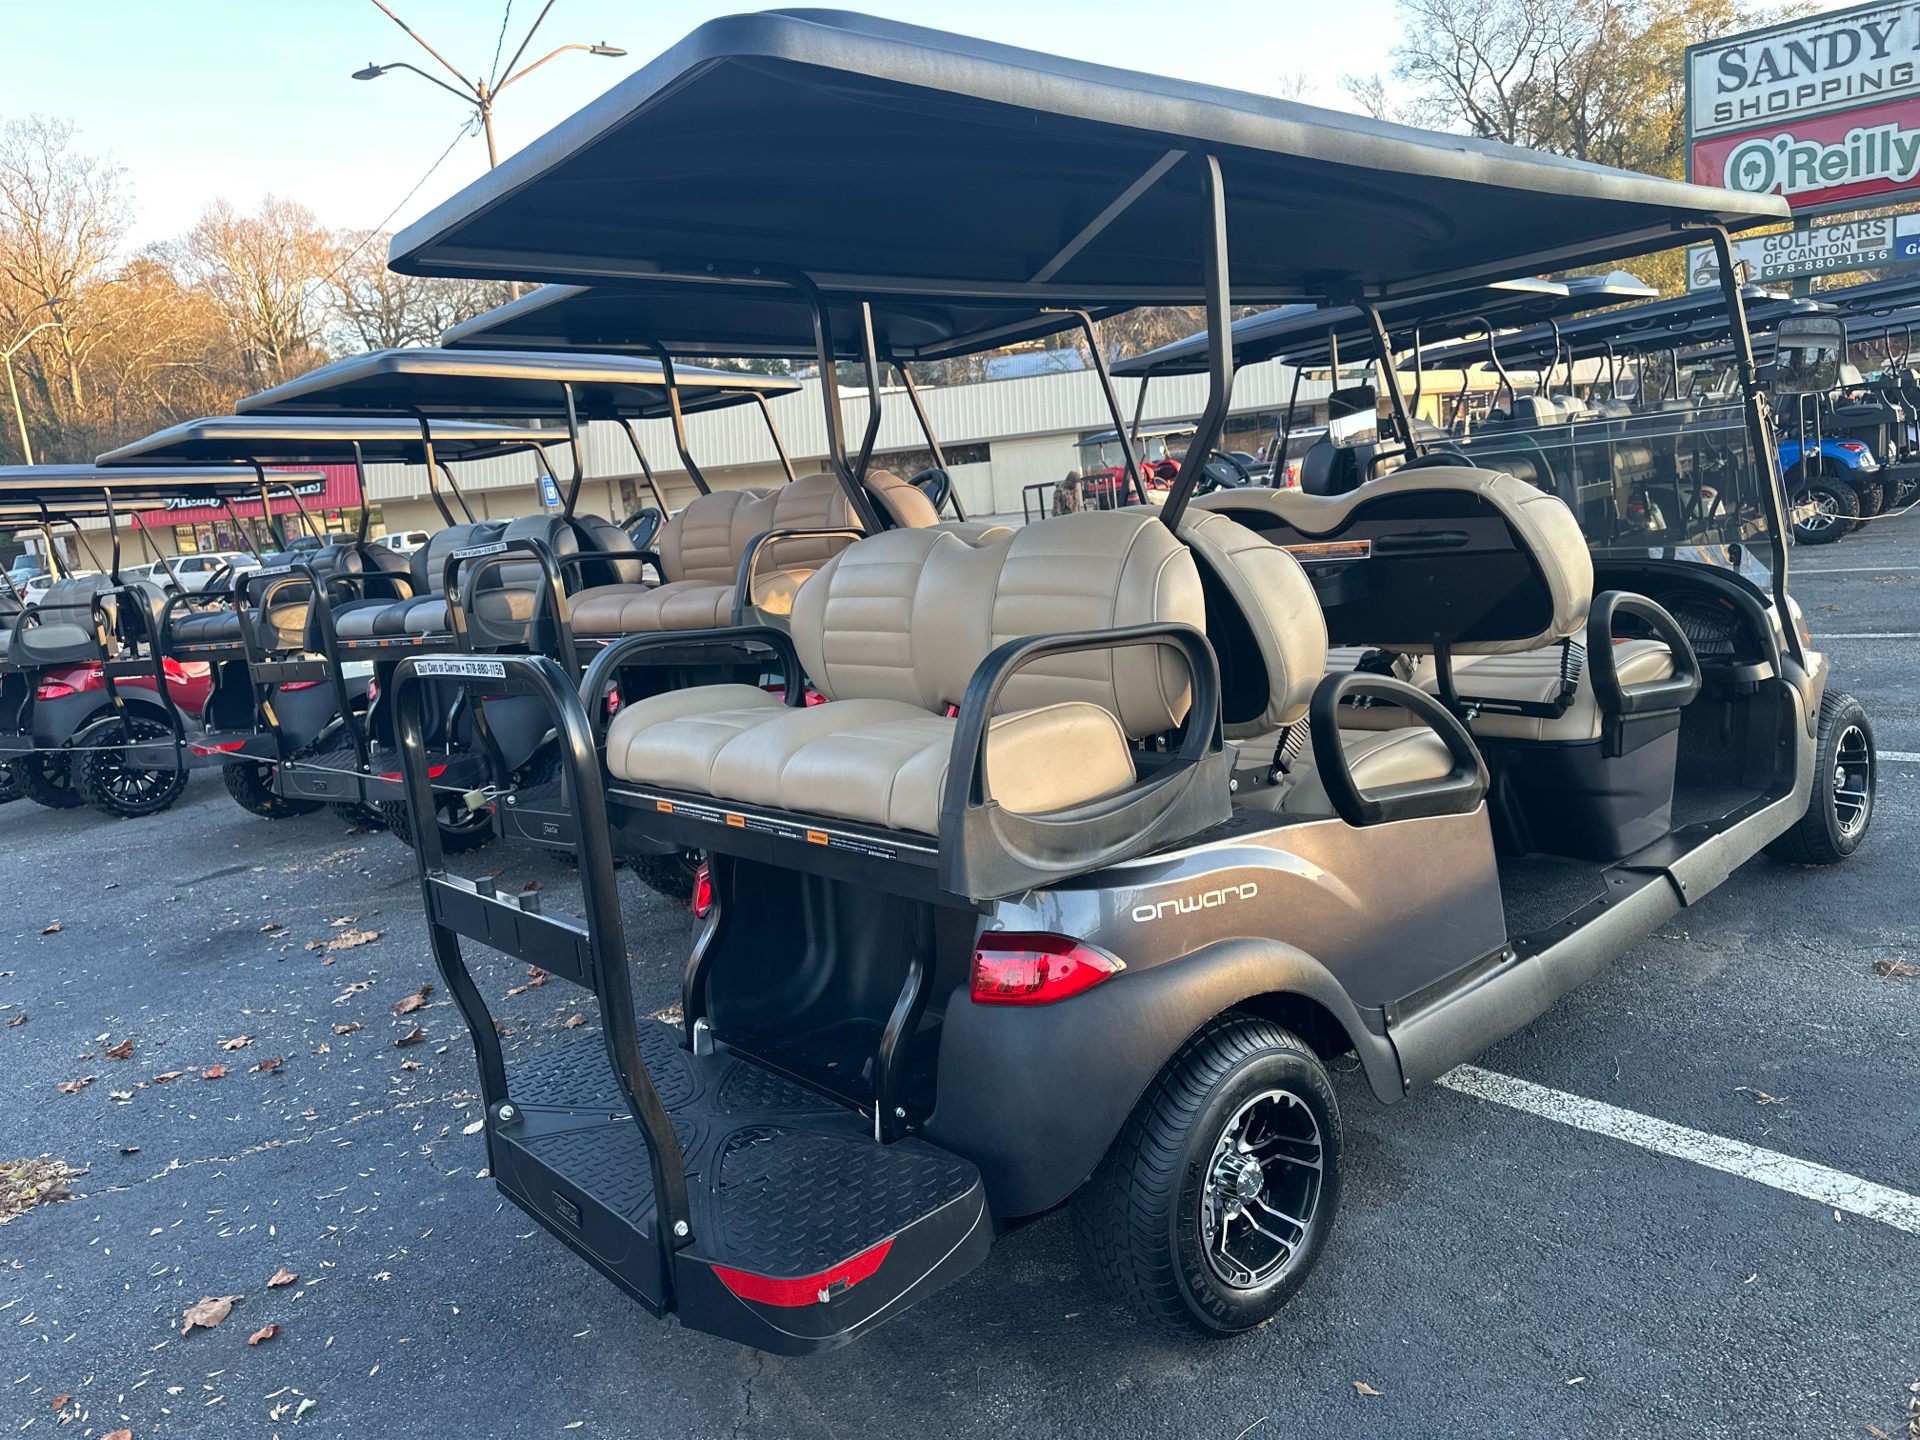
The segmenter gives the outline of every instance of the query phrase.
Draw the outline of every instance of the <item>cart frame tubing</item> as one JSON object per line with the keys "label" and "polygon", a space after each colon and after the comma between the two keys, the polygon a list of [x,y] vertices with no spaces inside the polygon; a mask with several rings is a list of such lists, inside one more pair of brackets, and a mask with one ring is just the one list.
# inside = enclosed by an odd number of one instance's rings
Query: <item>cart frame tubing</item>
{"label": "cart frame tubing", "polygon": [[[1361,308],[1369,323],[1378,361],[1377,367],[1385,382],[1400,437],[1410,455],[1417,458],[1421,452],[1415,437],[1411,414],[1401,387],[1390,338],[1377,305],[1364,301]],[[1417,357],[1418,345],[1416,336],[1415,353]]]}
{"label": "cart frame tubing", "polygon": [[[579,821],[576,849],[586,911],[585,951],[590,969],[584,980],[599,1002],[607,1056],[648,1150],[663,1275],[672,1277],[674,1252],[692,1242],[684,1165],[677,1138],[640,1053],[604,794],[588,715],[562,668],[545,656],[496,656],[508,688],[541,697],[554,720],[563,769]],[[417,825],[415,854],[435,961],[474,1040],[484,1103],[492,1121],[509,1098],[501,1049],[491,1015],[462,958],[458,933],[438,921],[437,890],[450,885],[437,825]],[[409,806],[417,816],[435,814],[421,709],[425,678],[417,669],[428,657],[409,657],[397,666],[394,677],[395,721]]]}
{"label": "cart frame tubing", "polygon": [[1196,433],[1161,510],[1161,519],[1175,533],[1186,505],[1223,434],[1233,388],[1234,362],[1230,328],[1230,275],[1225,194],[1219,161],[1213,154],[1199,156],[1208,220],[1208,233],[1204,238],[1204,288],[1208,338],[1209,389],[1206,403],[1197,425]]}
{"label": "cart frame tubing", "polygon": [[661,365],[663,381],[669,404],[669,415],[675,447],[685,470],[701,495],[710,494],[711,490],[689,449],[685,431],[683,411],[671,356],[666,348],[657,342],[648,340],[647,345]]}
{"label": "cart frame tubing", "polygon": [[1122,449],[1126,480],[1132,484],[1138,501],[1143,506],[1148,503],[1144,482],[1136,456],[1133,439],[1129,435],[1107,363],[1091,316],[1085,309],[1072,309],[1068,312],[1076,317],[1085,336],[1100,387]]}
{"label": "cart frame tubing", "polygon": [[[467,622],[467,604],[456,586],[457,572],[464,563],[472,566],[467,575],[468,596],[477,601],[479,577],[490,568],[530,557],[541,567],[547,600],[555,626],[559,661],[576,681],[582,670],[574,638],[560,564],[548,546],[533,537],[522,538],[457,549],[450,554],[443,569],[443,593],[448,597],[448,620],[461,652],[476,655]],[[538,608],[528,619],[528,647],[534,646]]]}
{"label": "cart frame tubing", "polygon": [[811,278],[801,271],[780,276],[800,294],[809,306],[815,338],[815,356],[820,380],[829,459],[850,505],[868,534],[877,534],[886,527],[881,521],[877,507],[849,465],[845,451],[843,417],[840,404],[831,314],[823,295]]}
{"label": "cart frame tubing", "polygon": [[[889,350],[886,357],[898,374],[936,465],[943,473],[947,472],[947,464],[943,449],[934,432],[915,382],[906,363],[894,358]],[[956,490],[950,483],[948,497],[958,519],[964,522],[967,517]]]}
{"label": "cart frame tubing", "polygon": [[631,419],[619,416],[619,421],[640,466],[642,474],[664,518],[668,513],[668,506],[635,431]]}

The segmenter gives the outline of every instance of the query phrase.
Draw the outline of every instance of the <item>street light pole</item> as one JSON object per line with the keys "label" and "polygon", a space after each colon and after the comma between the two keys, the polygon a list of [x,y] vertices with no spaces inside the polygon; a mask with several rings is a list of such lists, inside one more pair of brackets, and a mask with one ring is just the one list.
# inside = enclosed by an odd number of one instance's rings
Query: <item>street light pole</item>
{"label": "street light pole", "polygon": [[34,464],[22,408],[11,364],[11,357],[42,330],[59,326],[59,320],[49,320],[38,325],[21,337],[10,347],[0,354],[0,362],[4,364],[25,463],[30,466]]}
{"label": "street light pole", "polygon": [[548,0],[506,65],[493,77],[467,78],[380,0],[371,1],[437,62],[457,82],[460,89],[407,62],[368,65],[351,76],[356,80],[373,80],[393,70],[408,70],[456,95],[473,106],[486,140],[490,170],[499,163],[492,121],[493,106],[501,90],[562,53],[578,50],[605,57],[623,57],[627,51],[604,43],[563,45],[517,71],[515,67],[555,1]]}

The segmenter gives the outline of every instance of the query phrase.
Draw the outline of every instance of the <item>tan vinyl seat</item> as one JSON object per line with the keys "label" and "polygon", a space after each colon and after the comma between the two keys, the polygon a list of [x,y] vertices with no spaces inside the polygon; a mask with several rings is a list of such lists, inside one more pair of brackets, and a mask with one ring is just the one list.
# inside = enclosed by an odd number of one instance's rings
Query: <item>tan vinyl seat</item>
{"label": "tan vinyl seat", "polygon": [[[895,530],[862,540],[827,562],[799,590],[791,617],[794,642],[806,674],[828,703],[795,709],[748,685],[710,686],[650,697],[620,711],[608,729],[606,763],[616,779],[936,835],[958,705],[978,664],[1006,640],[1048,632],[1098,630],[1155,622],[1203,623],[1206,610],[1192,557],[1153,516],[1104,511],[1050,520],[974,544],[942,526]],[[1173,729],[1186,713],[1189,691],[1185,662],[1176,652],[1157,646],[1077,653],[1036,662],[1008,680],[984,744],[988,794],[1011,811],[1042,813],[1095,802],[1136,781],[1131,742]]]}
{"label": "tan vinyl seat", "polygon": [[[1455,675],[1456,690],[1465,697],[1551,705],[1559,694],[1563,669],[1562,648],[1554,645],[1541,650],[1468,659]],[[1488,710],[1471,717],[1469,727],[1476,736],[1549,742],[1586,742],[1601,738],[1603,720],[1592,685],[1585,675],[1583,662],[1571,705],[1558,717],[1511,714]],[[1623,639],[1614,641],[1615,665],[1621,684],[1630,685],[1669,678],[1674,672],[1672,653],[1665,643],[1649,639]],[[1430,693],[1438,693],[1437,681],[1430,673],[1418,683]]]}
{"label": "tan vinyl seat", "polygon": [[[823,472],[799,477],[782,486],[716,491],[696,498],[659,531],[655,547],[666,579],[662,585],[612,584],[582,590],[569,601],[573,632],[588,637],[660,631],[716,628],[730,625],[740,560],[752,538],[772,529],[859,529],[860,523],[833,473]],[[752,604],[766,614],[787,615],[800,586],[822,563],[852,542],[848,538],[824,536],[773,541],[757,566]],[[939,518],[921,491],[885,471],[869,472],[866,489],[895,525],[905,528],[932,527]]]}
{"label": "tan vinyl seat", "polygon": [[[1199,562],[1208,601],[1208,633],[1222,664],[1223,735],[1239,744],[1256,766],[1236,774],[1238,803],[1300,815],[1331,816],[1335,812],[1309,761],[1296,761],[1287,772],[1267,774],[1264,762],[1288,726],[1304,722],[1313,692],[1328,669],[1326,625],[1311,584],[1293,555],[1225,516],[1191,509],[1181,518],[1179,533]],[[1449,773],[1454,761],[1443,740],[1426,726],[1415,723],[1387,734],[1343,730],[1342,742],[1355,783],[1363,791],[1411,781],[1441,779]]]}

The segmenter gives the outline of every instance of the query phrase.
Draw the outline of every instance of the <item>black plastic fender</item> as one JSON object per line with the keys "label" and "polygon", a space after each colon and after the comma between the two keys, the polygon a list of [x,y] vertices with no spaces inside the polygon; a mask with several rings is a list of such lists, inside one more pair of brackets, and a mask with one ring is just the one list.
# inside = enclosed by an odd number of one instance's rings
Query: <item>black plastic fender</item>
{"label": "black plastic fender", "polygon": [[1360,1056],[1373,1092],[1384,1103],[1400,1100],[1404,1091],[1398,1059],[1385,1033],[1384,1015],[1356,1008],[1329,970],[1304,951],[1268,938],[1223,940],[1161,965],[1121,974],[1073,997],[1044,1006],[976,1005],[961,987],[948,1000],[941,1039],[937,1106],[924,1127],[925,1138],[970,1160],[981,1172],[993,1214],[1007,1218],[1044,1211],[1072,1194],[1097,1165],[1148,1084],[1183,1043],[1210,1018],[1251,998],[1286,992],[1316,1001],[1333,1015]]}

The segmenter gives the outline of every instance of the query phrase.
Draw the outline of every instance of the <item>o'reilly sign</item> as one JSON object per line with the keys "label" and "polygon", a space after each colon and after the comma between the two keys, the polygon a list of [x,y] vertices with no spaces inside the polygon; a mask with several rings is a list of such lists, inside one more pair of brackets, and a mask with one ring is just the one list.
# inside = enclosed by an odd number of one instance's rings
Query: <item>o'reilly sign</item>
{"label": "o'reilly sign", "polygon": [[[1736,239],[1732,245],[1733,259],[1750,281],[1763,283],[1855,271],[1913,257],[1920,244],[1920,213],[1813,225],[1809,228]],[[1688,247],[1687,280],[1690,289],[1713,289],[1719,285],[1718,262],[1711,245]]]}
{"label": "o'reilly sign", "polygon": [[1798,213],[1833,211],[1920,188],[1920,3],[1859,6],[1692,47],[1687,52],[1688,175],[1695,182],[1755,193],[1784,195]]}

